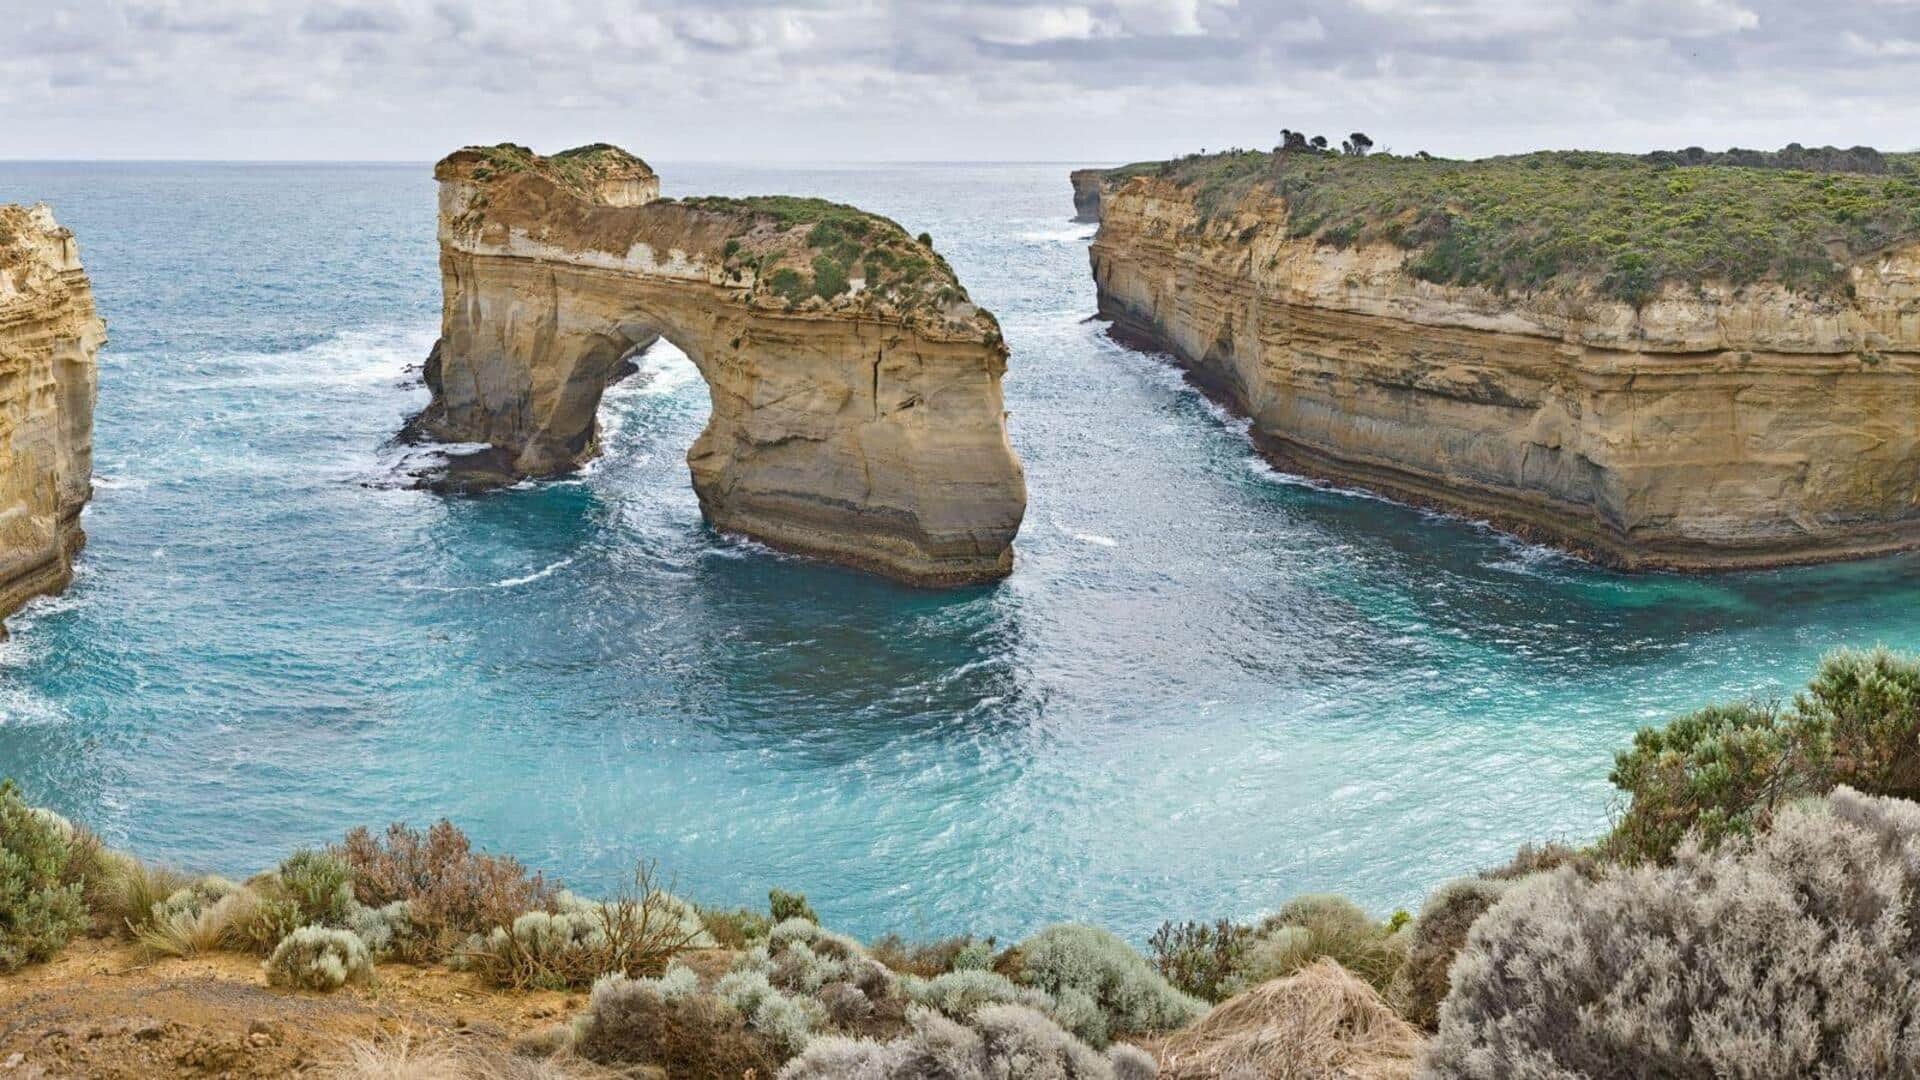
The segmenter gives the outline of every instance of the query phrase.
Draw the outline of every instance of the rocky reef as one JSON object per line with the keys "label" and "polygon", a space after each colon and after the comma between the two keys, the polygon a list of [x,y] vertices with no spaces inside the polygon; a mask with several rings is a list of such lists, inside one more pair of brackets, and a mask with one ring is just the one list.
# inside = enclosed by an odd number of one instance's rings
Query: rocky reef
{"label": "rocky reef", "polygon": [[788,550],[858,566],[923,585],[959,584],[995,579],[1011,571],[1011,543],[1025,510],[1024,476],[1008,438],[1001,386],[1008,353],[994,316],[973,304],[927,236],[914,238],[892,221],[830,202],[786,197],[659,199],[657,177],[639,158],[603,144],[542,158],[520,146],[461,149],[436,165],[444,301],[442,335],[425,370],[432,399],[413,430],[440,440],[489,444],[490,479],[549,476],[570,470],[597,453],[595,413],[606,385],[627,371],[630,358],[662,336],[683,350],[702,373],[713,399],[710,421],[687,455],[695,491],[710,524]]}
{"label": "rocky reef", "polygon": [[92,419],[96,383],[95,352],[105,341],[105,325],[97,313],[72,233],[57,224],[46,206],[0,205],[0,618],[34,596],[61,590],[72,578],[72,558],[85,542],[79,516],[91,495]]}
{"label": "rocky reef", "polygon": [[1623,567],[1697,570],[1778,565],[1871,555],[1920,545],[1920,188],[1897,176],[1835,178],[1714,166],[1681,170],[1603,154],[1475,163],[1351,160],[1244,153],[1129,170],[1102,198],[1102,227],[1090,251],[1100,310],[1120,336],[1169,352],[1199,381],[1252,416],[1257,442],[1285,467],[1478,517]]}

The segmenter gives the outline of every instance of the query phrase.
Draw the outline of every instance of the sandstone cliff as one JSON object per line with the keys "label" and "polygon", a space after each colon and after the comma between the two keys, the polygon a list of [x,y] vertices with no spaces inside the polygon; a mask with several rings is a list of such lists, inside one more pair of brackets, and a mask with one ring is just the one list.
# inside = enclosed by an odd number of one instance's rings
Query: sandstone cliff
{"label": "sandstone cliff", "polygon": [[438,439],[490,443],[508,474],[537,477],[567,471],[595,453],[595,414],[604,389],[632,353],[664,335],[688,355],[708,382],[713,412],[688,455],[694,489],[711,524],[779,547],[876,570],[920,584],[956,584],[1005,576],[1025,504],[1024,477],[1008,440],[1001,388],[1007,353],[994,317],[971,303],[943,259],[891,221],[818,200],[784,198],[660,200],[652,170],[618,149],[596,146],[544,159],[516,146],[464,149],[439,162],[443,329],[426,373],[433,400],[417,426]]}
{"label": "sandstone cliff", "polygon": [[72,560],[85,539],[78,519],[91,493],[91,434],[96,381],[95,352],[105,342],[105,327],[97,313],[72,234],[57,224],[46,206],[0,205],[0,618],[12,612],[32,596],[62,590],[72,577]]}
{"label": "sandstone cliff", "polygon": [[1829,295],[1806,295],[1775,282],[1662,284],[1637,307],[1575,280],[1524,293],[1417,280],[1404,244],[1330,244],[1290,218],[1289,201],[1259,183],[1221,196],[1164,176],[1141,175],[1108,192],[1091,257],[1102,312],[1123,333],[1164,349],[1252,417],[1259,443],[1286,466],[1478,516],[1623,566],[1698,569],[1761,566],[1869,555],[1920,545],[1920,244],[1900,243],[1836,266],[1844,287]]}

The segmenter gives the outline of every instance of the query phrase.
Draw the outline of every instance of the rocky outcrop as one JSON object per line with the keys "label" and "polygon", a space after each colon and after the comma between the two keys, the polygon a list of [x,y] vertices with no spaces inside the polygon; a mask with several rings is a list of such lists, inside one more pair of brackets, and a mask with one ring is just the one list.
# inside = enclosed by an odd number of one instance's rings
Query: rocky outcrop
{"label": "rocky outcrop", "polygon": [[1290,236],[1287,204],[1259,187],[1212,215],[1201,213],[1192,190],[1168,179],[1141,175],[1108,192],[1091,256],[1102,312],[1121,334],[1169,351],[1201,381],[1251,415],[1259,444],[1286,466],[1480,517],[1628,568],[1728,569],[1838,559],[1920,546],[1920,246],[1903,246],[1852,263],[1843,295],[1814,299],[1771,284],[1667,286],[1640,309],[1579,287],[1519,296],[1416,280],[1404,271],[1407,251],[1382,244],[1341,249]]}
{"label": "rocky outcrop", "polygon": [[72,560],[85,541],[79,517],[91,494],[92,420],[96,381],[95,352],[105,341],[105,327],[97,313],[72,233],[58,225],[47,206],[0,205],[0,618],[34,596],[61,590],[72,578]]}
{"label": "rocky outcrop", "polygon": [[702,513],[714,526],[785,549],[880,571],[919,584],[958,584],[1005,576],[1025,503],[1024,477],[1008,438],[1001,388],[1007,353],[994,317],[971,303],[942,258],[890,221],[836,204],[794,198],[660,200],[651,169],[618,149],[594,146],[544,159],[516,146],[464,149],[439,162],[443,328],[426,373],[433,399],[415,428],[441,440],[490,444],[495,462],[509,476],[549,476],[569,470],[596,453],[596,411],[604,389],[632,354],[663,335],[693,359],[711,392],[711,418],[687,456]]}
{"label": "rocky outcrop", "polygon": [[1094,223],[1101,221],[1101,198],[1109,169],[1081,169],[1070,172],[1075,212],[1074,222]]}

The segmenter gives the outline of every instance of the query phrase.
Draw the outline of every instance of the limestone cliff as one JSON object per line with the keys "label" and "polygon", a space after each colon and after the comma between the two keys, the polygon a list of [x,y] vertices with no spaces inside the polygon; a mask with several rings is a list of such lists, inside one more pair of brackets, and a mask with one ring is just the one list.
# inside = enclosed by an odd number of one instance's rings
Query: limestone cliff
{"label": "limestone cliff", "polygon": [[1920,245],[1906,243],[1845,261],[1843,287],[1826,296],[1805,295],[1773,282],[1665,284],[1637,307],[1575,282],[1524,294],[1419,280],[1407,271],[1409,251],[1389,243],[1328,244],[1289,222],[1289,203],[1266,186],[1233,193],[1225,205],[1203,205],[1193,185],[1145,174],[1108,191],[1091,257],[1102,312],[1122,332],[1162,348],[1250,415],[1260,444],[1285,465],[1481,517],[1626,567],[1717,568],[1763,566],[1860,556],[1920,545]]}
{"label": "limestone cliff", "polygon": [[443,329],[426,374],[433,398],[417,427],[439,439],[488,443],[511,476],[545,476],[569,470],[595,453],[596,411],[604,389],[633,352],[663,335],[688,354],[705,379],[713,401],[709,423],[687,455],[696,494],[710,523],[781,548],[853,564],[925,585],[974,582],[1006,575],[1025,504],[1024,476],[1008,439],[1001,387],[1007,352],[994,317],[971,303],[942,258],[891,221],[822,201],[790,198],[661,200],[651,169],[618,149],[596,146],[544,159],[517,146],[460,150],[439,163]]}
{"label": "limestone cliff", "polygon": [[91,494],[91,434],[96,381],[95,352],[105,342],[105,327],[97,313],[72,234],[57,224],[47,206],[0,205],[0,618],[12,612],[32,596],[61,590],[72,578],[72,559],[84,542],[79,516]]}
{"label": "limestone cliff", "polygon": [[1101,197],[1108,170],[1102,169],[1080,169],[1070,173],[1076,222],[1093,223],[1101,220]]}

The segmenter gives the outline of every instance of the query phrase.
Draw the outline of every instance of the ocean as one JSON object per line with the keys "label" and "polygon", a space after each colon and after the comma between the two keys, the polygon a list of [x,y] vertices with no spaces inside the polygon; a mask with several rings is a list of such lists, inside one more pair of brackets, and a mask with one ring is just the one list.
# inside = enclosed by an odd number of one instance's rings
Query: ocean
{"label": "ocean", "polygon": [[1846,643],[1920,648],[1920,557],[1713,577],[1614,574],[1465,521],[1278,474],[1254,453],[1243,425],[1190,388],[1166,358],[1122,348],[1104,334],[1063,164],[746,167],[656,162],[668,194],[796,193],[849,201],[930,233],[977,300],[1000,316],[1012,353],[1005,391],[1031,497],[1012,577],[992,587],[927,592],[774,552],[704,527],[683,459],[709,408],[705,385],[686,359],[664,344],[602,406],[605,454],[577,476],[472,498],[411,491],[400,481],[415,452],[389,440],[426,397],[417,377],[439,322],[433,186],[428,165],[0,164],[0,201],[47,201],[77,234],[112,341],[101,355],[91,536],[73,589],[16,615],[0,655],[0,775],[147,858],[240,876],[360,824],[451,818],[484,847],[512,853],[587,892],[613,888],[641,857],[706,904],[762,903],[769,886],[804,891],[829,925],[858,934],[1022,933],[1053,920],[1095,921],[1140,941],[1162,920],[1255,914],[1303,892],[1343,891],[1383,915],[1531,840],[1594,838],[1615,810],[1606,771],[1635,728],[1716,699],[1792,694],[1824,650]]}

